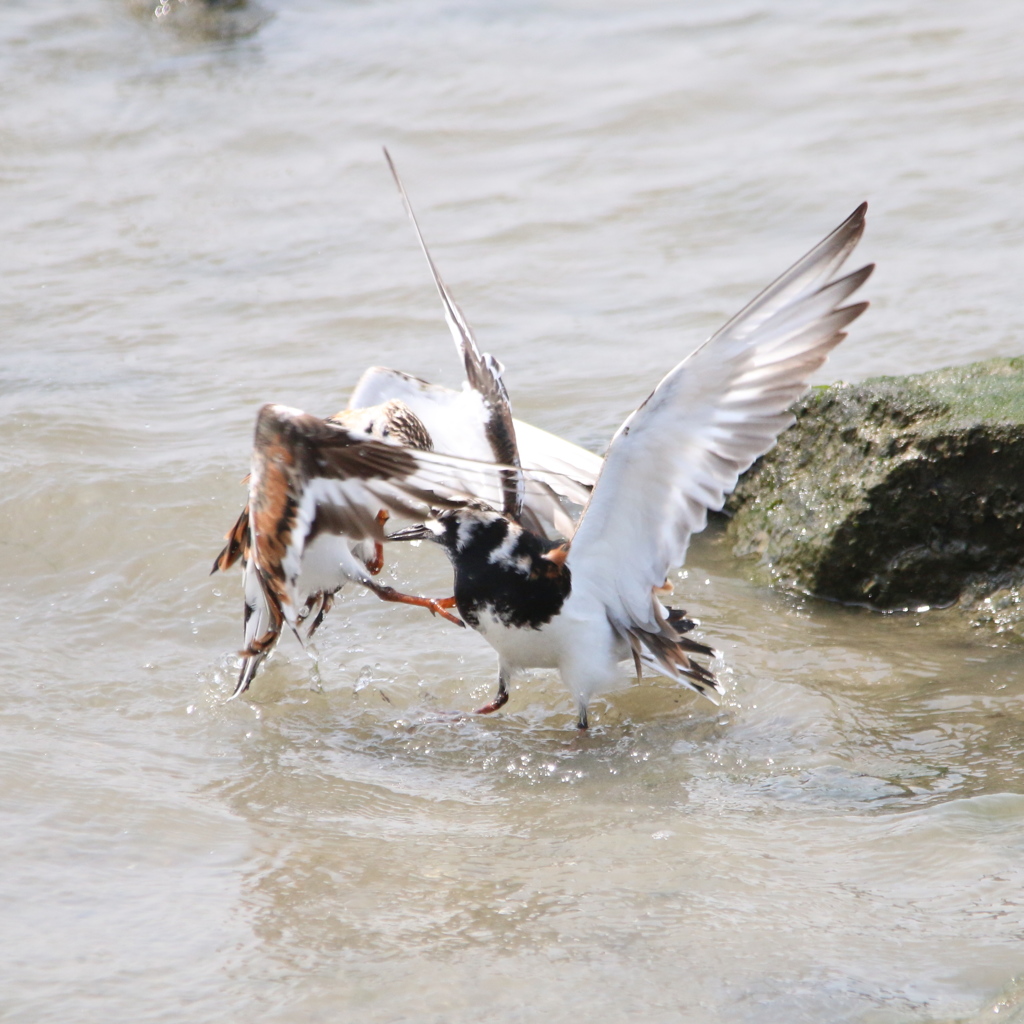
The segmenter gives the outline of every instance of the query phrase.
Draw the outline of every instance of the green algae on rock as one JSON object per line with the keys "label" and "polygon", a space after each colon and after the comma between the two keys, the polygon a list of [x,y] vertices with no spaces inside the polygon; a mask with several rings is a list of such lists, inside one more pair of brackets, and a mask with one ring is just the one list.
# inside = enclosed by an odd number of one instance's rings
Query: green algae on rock
{"label": "green algae on rock", "polygon": [[780,585],[830,599],[885,610],[960,604],[977,612],[976,618],[1004,629],[1024,620],[1024,484],[1024,358],[998,359],[906,377],[877,377],[857,385],[839,384],[815,389],[794,408],[797,423],[780,437],[778,445],[746,473],[724,509],[731,518],[726,531],[738,556],[759,556],[758,574]]}

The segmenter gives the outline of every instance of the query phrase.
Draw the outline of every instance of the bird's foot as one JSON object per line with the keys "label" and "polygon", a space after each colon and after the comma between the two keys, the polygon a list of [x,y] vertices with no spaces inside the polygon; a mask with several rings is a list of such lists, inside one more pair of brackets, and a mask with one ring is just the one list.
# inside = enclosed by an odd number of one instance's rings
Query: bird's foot
{"label": "bird's foot", "polygon": [[403,603],[426,608],[434,615],[440,615],[457,626],[464,627],[465,623],[459,618],[447,612],[446,609],[455,606],[455,598],[434,599],[404,594],[388,586],[369,581],[363,581],[365,585],[375,593],[380,599],[388,602]]}
{"label": "bird's foot", "polygon": [[492,713],[498,710],[506,704],[509,698],[508,691],[500,691],[492,701],[473,712],[478,715],[483,715]]}
{"label": "bird's foot", "polygon": [[444,618],[456,625],[461,627],[465,627],[465,623],[458,617],[448,613],[445,609],[455,607],[456,601],[454,597],[439,599],[424,599],[426,607],[434,614],[439,614]]}

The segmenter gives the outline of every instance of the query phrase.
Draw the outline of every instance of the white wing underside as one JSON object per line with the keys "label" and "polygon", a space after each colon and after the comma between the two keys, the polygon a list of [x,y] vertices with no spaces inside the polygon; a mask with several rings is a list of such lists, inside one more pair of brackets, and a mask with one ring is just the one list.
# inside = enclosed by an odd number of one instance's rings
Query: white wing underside
{"label": "white wing underside", "polygon": [[[461,392],[432,384],[389,368],[372,367],[363,374],[347,405],[350,410],[376,406],[393,399],[401,400],[420,418],[432,439],[435,452],[493,464],[494,456],[484,428],[489,411],[477,392],[466,384]],[[601,457],[539,428],[514,420],[521,465],[528,472],[523,507],[537,519],[547,533],[570,538],[576,525],[560,499],[577,506],[585,505],[603,464]],[[455,466],[452,470],[452,485],[500,509],[502,504],[502,487],[498,469],[487,471],[476,465],[468,475]],[[552,476],[529,479],[531,471],[541,471]]]}
{"label": "white wing underside", "polygon": [[843,330],[867,305],[840,306],[868,278],[870,266],[839,280],[831,280],[862,234],[865,208],[860,209],[713,336],[666,375],[645,403],[625,421],[610,445],[599,480],[577,528],[568,557],[574,591],[600,601],[616,630],[640,629],[660,633],[664,616],[651,591],[663,584],[670,569],[683,563],[691,535],[705,528],[708,509],[719,510],[743,471],[774,445],[777,435],[793,422],[787,408],[806,390],[810,377],[844,336]]}

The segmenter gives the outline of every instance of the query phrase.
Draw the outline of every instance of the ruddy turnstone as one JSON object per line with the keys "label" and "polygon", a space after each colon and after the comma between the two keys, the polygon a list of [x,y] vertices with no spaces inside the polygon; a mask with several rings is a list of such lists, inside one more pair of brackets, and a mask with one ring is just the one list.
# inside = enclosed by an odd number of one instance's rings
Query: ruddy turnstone
{"label": "ruddy turnstone", "polygon": [[[436,386],[395,370],[375,366],[364,373],[346,409],[324,421],[290,409],[281,421],[263,409],[257,423],[248,501],[212,568],[224,571],[240,559],[244,570],[244,645],[239,676],[232,698],[245,692],[287,623],[305,646],[347,581],[362,584],[384,600],[423,606],[461,626],[462,621],[449,613],[454,598],[438,600],[404,594],[373,579],[383,565],[384,524],[391,511],[421,519],[430,507],[412,502],[398,490],[387,490],[388,501],[381,501],[367,488],[336,503],[321,474],[329,464],[316,447],[325,437],[328,445],[341,434],[406,446],[411,449],[463,457],[447,468],[440,492],[423,492],[439,503],[445,494],[479,498],[521,520],[542,535],[569,536],[574,524],[562,501],[583,506],[600,470],[601,458],[549,433],[513,420],[498,361],[478,349],[473,333],[436,269],[391,159],[384,151],[440,294],[447,321],[463,360],[467,379],[461,392]],[[549,471],[543,479],[525,488],[519,460],[528,468]]]}
{"label": "ruddy turnstone", "polygon": [[576,700],[579,728],[586,728],[590,697],[618,681],[620,662],[633,658],[638,679],[644,664],[718,702],[721,687],[709,670],[692,659],[694,654],[713,656],[713,650],[682,635],[692,625],[682,612],[666,608],[658,597],[672,590],[666,574],[683,563],[691,535],[705,528],[708,509],[719,510],[742,474],[794,419],[787,410],[868,303],[842,305],[870,276],[872,264],[840,278],[834,277],[863,234],[866,203],[669,373],[618,430],[610,443],[602,470],[571,541],[556,546],[538,536],[505,507],[501,512],[479,501],[440,507],[430,520],[391,535],[392,540],[429,537],[443,546],[453,566],[455,605],[465,621],[484,636],[499,654],[498,695],[480,712],[494,711],[506,702],[512,674],[523,668],[556,668]]}

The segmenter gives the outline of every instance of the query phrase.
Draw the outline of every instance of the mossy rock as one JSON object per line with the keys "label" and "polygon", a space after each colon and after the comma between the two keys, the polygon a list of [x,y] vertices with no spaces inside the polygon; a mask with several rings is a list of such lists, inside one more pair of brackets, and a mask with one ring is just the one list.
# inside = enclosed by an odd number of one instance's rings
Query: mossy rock
{"label": "mossy rock", "polygon": [[998,359],[906,377],[877,377],[858,385],[838,384],[813,390],[794,410],[797,423],[780,437],[778,445],[746,473],[724,509],[731,518],[726,531],[738,556],[759,558],[756,574],[779,585],[834,600],[883,610],[964,605],[1003,629],[1024,619],[1020,588],[1024,585],[1024,358]]}

